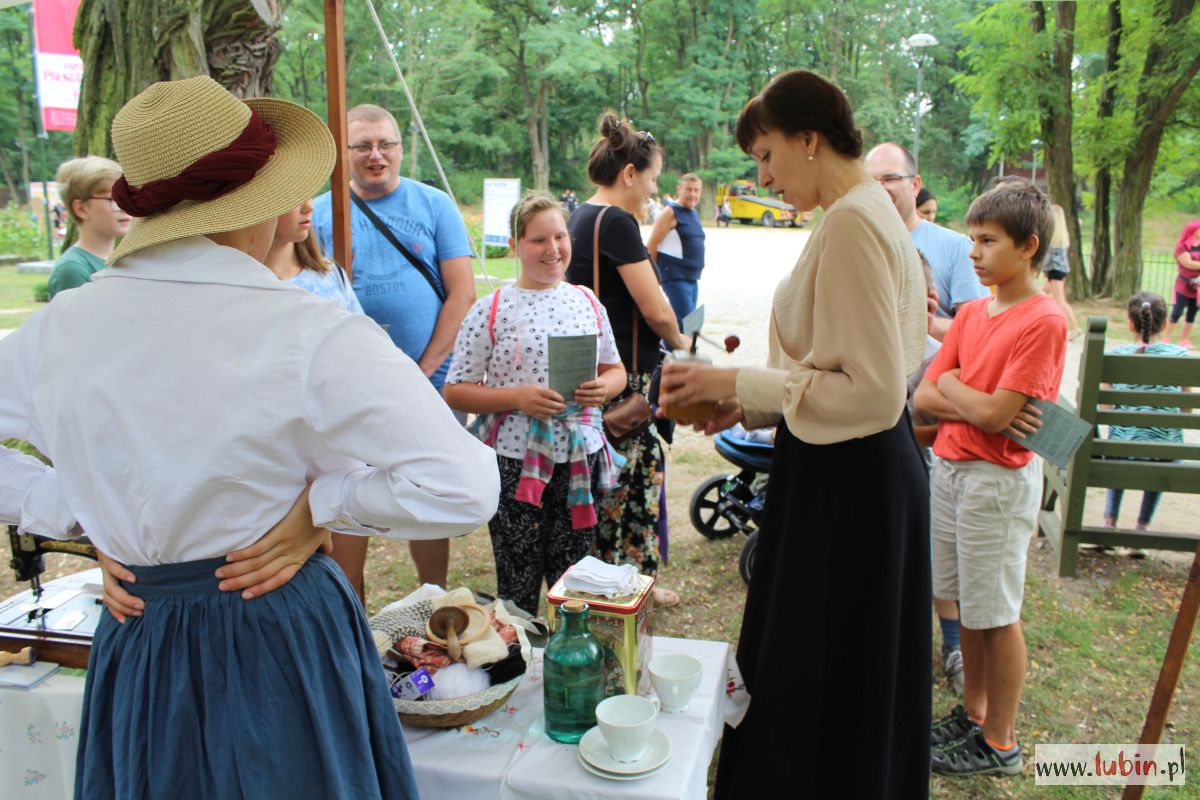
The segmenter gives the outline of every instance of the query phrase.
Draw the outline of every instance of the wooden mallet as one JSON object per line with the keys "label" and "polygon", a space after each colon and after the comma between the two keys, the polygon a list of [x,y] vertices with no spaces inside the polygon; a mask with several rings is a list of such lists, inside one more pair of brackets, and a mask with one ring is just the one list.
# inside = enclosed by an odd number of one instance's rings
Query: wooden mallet
{"label": "wooden mallet", "polygon": [[0,651],[0,667],[6,666],[10,664],[29,666],[35,663],[37,659],[36,652],[33,647],[28,646],[16,653]]}

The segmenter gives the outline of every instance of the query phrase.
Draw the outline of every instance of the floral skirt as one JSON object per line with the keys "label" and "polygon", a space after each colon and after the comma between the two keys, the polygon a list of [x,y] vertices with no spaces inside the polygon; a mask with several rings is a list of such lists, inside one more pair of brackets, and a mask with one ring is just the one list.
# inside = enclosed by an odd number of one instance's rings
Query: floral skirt
{"label": "floral skirt", "polygon": [[[635,564],[643,574],[656,574],[660,560],[659,521],[660,501],[663,496],[665,462],[663,448],[653,425],[631,438],[615,448],[627,460],[619,475],[617,488],[599,497],[596,506],[598,520],[594,549],[595,556],[609,564]],[[649,385],[649,375],[642,375],[642,386]]]}

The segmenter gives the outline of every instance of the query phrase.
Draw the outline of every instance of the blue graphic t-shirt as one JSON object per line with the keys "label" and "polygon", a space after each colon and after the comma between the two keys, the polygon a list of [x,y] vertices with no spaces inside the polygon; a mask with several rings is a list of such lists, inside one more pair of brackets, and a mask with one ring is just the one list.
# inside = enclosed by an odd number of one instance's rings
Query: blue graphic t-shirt
{"label": "blue graphic t-shirt", "polygon": [[[371,220],[352,205],[351,220],[353,288],[366,314],[387,330],[393,342],[415,361],[420,358],[431,338],[442,304],[427,280],[375,227]],[[409,179],[402,179],[397,189],[381,198],[365,201],[402,244],[434,271],[435,279],[441,281],[440,261],[472,254],[469,238],[460,214],[447,194],[437,189]],[[327,192],[314,200],[313,225],[326,252],[332,252],[332,200]],[[448,358],[430,378],[438,389],[443,385],[449,362]]]}
{"label": "blue graphic t-shirt", "polygon": [[312,269],[303,269],[294,277],[290,279],[290,283],[318,296],[333,301],[350,313],[363,313],[362,307],[340,268],[333,265],[329,271],[323,273]]}

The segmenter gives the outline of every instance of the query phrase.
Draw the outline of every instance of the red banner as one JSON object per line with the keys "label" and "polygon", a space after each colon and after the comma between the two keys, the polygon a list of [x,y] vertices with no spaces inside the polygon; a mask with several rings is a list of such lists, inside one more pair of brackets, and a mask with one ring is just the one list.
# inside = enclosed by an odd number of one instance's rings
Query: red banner
{"label": "red banner", "polygon": [[73,29],[80,0],[33,0],[37,85],[43,123],[46,130],[74,131],[75,127],[78,102],[82,82],[83,62],[73,44]]}

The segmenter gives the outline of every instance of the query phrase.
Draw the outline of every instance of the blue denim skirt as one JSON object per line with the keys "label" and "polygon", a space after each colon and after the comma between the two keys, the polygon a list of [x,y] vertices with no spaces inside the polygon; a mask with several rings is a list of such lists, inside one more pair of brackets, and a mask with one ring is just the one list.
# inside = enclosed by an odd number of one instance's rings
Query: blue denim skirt
{"label": "blue denim skirt", "polygon": [[124,588],[145,600],[144,616],[119,624],[105,612],[94,636],[85,691],[75,790],[76,800],[105,800],[109,798],[288,798],[414,798],[418,796],[403,734],[364,612],[337,564],[318,553],[284,586],[255,600],[243,601],[238,592],[219,592],[214,572],[225,559],[131,568],[138,580]]}

